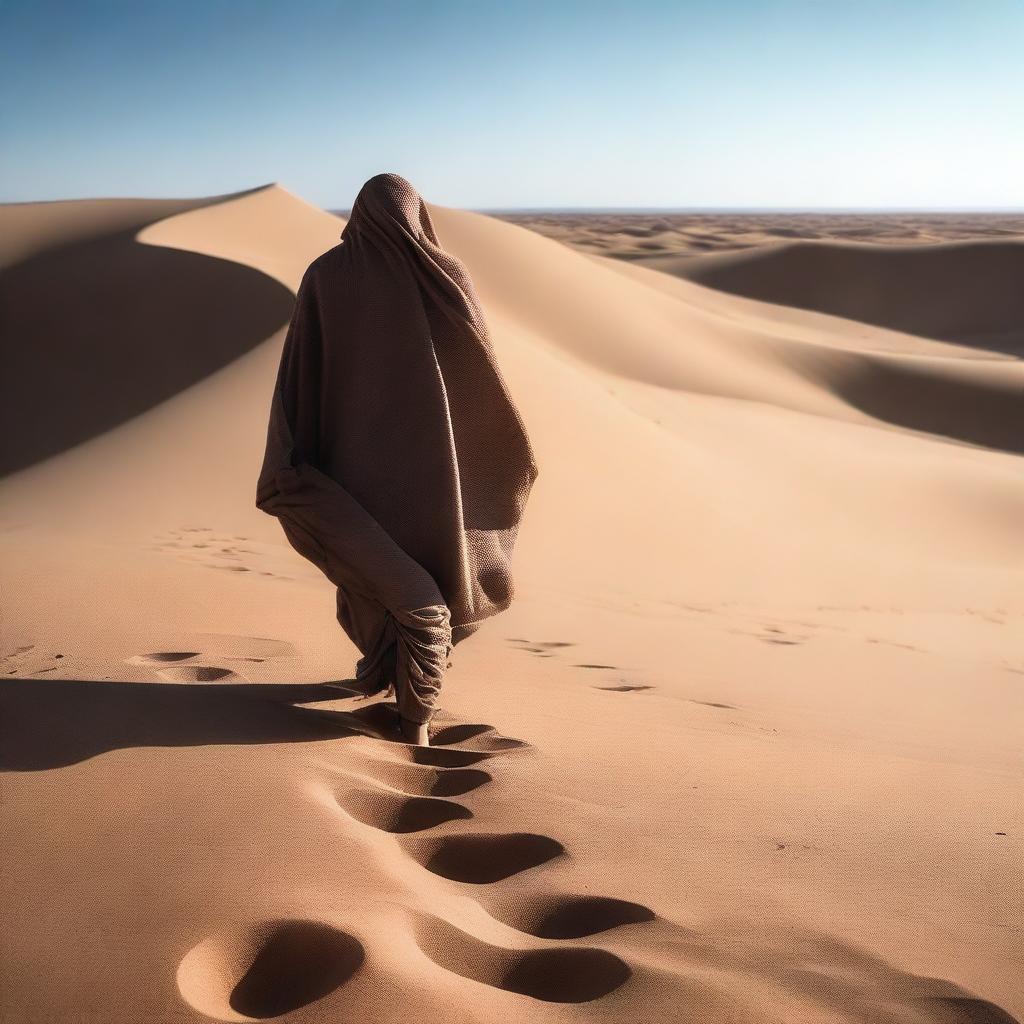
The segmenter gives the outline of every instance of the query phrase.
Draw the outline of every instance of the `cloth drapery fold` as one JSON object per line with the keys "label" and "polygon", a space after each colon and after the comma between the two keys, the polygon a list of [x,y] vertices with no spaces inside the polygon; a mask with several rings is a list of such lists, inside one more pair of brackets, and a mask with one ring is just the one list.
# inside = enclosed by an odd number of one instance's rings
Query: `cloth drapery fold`
{"label": "cloth drapery fold", "polygon": [[256,507],[278,518],[289,543],[337,586],[337,619],[362,655],[355,672],[360,688],[372,693],[393,683],[402,717],[424,723],[434,715],[451,649],[511,603],[515,593],[510,563],[523,511],[539,470],[527,433],[498,367],[484,316],[464,266],[441,248],[425,204],[411,184],[396,174],[372,177],[361,189],[339,244],[312,262],[303,276],[285,339],[271,406],[264,460],[256,488]]}
{"label": "cloth drapery fold", "polygon": [[278,517],[290,545],[316,565],[338,589],[338,620],[363,654],[356,667],[357,687],[369,695],[394,684],[399,711],[405,718],[418,722],[429,721],[436,704],[452,644],[449,608],[431,576],[393,542],[389,535],[342,487],[310,465],[302,464],[277,471],[272,488],[259,504],[263,510]]}

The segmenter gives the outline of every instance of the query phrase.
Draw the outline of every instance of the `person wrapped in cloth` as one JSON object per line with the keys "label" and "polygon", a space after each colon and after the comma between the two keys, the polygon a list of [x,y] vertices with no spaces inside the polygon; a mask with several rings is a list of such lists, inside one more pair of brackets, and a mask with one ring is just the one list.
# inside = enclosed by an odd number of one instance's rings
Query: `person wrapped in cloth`
{"label": "person wrapped in cloth", "polygon": [[510,562],[520,522],[539,468],[525,427],[498,366],[483,312],[464,264],[441,248],[425,202],[406,178],[387,172],[370,178],[360,189],[338,244],[312,261],[301,278],[284,344],[271,404],[265,456],[256,487],[256,507],[278,518],[291,547],[317,566],[337,588],[337,619],[362,655],[356,666],[357,688],[368,695],[393,686],[404,738],[425,744],[453,647],[510,604],[515,594]]}

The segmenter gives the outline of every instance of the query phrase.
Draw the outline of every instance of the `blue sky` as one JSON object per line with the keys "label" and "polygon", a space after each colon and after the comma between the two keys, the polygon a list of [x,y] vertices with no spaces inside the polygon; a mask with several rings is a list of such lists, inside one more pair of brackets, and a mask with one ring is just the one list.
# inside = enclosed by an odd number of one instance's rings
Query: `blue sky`
{"label": "blue sky", "polygon": [[119,3],[0,0],[0,201],[112,196],[195,196],[237,191],[275,180],[319,206],[348,207],[365,178],[384,170],[404,174],[430,202],[469,208],[534,206],[1024,208],[1024,0],[707,0],[439,2],[207,2]]}

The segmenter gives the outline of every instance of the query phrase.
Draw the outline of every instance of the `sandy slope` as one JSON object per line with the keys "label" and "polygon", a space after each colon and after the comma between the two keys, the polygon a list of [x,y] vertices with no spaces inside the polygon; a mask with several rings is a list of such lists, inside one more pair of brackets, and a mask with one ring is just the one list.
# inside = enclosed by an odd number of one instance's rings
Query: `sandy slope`
{"label": "sandy slope", "polygon": [[772,244],[736,253],[714,254],[697,258],[657,257],[638,261],[649,267],[678,274],[721,290],[782,305],[801,307],[930,338],[950,340],[1016,355],[1024,353],[1024,290],[1019,286],[1024,273],[1024,242],[1017,240],[932,244],[903,248],[874,243],[840,243],[802,240]]}
{"label": "sandy slope", "polygon": [[[18,371],[5,387],[9,475],[1,486],[4,853],[3,1020],[80,1020],[461,1020],[1000,1022],[1024,1015],[1021,961],[1022,579],[1021,362],[971,344],[949,344],[808,310],[789,292],[786,309],[578,251],[494,218],[431,206],[441,239],[469,265],[542,466],[517,553],[520,601],[459,649],[447,683],[438,746],[426,752],[392,740],[383,707],[353,703],[340,688],[357,655],[333,619],[333,591],[251,504],[290,293],[309,260],[335,243],[343,223],[277,186],[189,202],[111,201],[0,208],[0,227],[17,218],[3,289]],[[39,296],[57,280],[68,290],[39,323]]]}

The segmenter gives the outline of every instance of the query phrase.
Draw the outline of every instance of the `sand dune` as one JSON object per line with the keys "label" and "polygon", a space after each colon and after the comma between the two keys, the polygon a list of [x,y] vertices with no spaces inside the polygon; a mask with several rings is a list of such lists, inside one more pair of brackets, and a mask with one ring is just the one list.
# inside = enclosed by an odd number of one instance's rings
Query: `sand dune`
{"label": "sand dune", "polygon": [[[441,241],[467,263],[490,317],[497,350],[543,466],[517,548],[518,603],[460,648],[446,684],[437,745],[423,750],[394,741],[389,704],[360,701],[344,687],[357,655],[333,619],[333,590],[251,503],[291,290],[309,261],[337,242],[343,222],[273,185],[201,200],[29,204],[0,208],[9,373],[0,508],[4,585],[0,717],[6,884],[0,925],[18,940],[5,965],[4,1020],[469,1020],[1005,1022],[1023,1016],[1017,879],[1024,864],[1020,832],[1022,563],[1021,364],[992,343],[1022,329],[1021,309],[999,289],[1016,249],[959,245],[941,268],[902,257],[764,271],[781,291],[749,296],[757,261],[711,264],[702,283],[578,251],[497,218],[431,205]],[[901,289],[867,301],[858,290],[874,272]]]}
{"label": "sand dune", "polygon": [[1019,286],[1024,272],[1024,241],[980,241],[896,247],[875,243],[843,243],[800,240],[696,258],[656,257],[640,261],[645,265],[736,294],[772,303],[818,311],[929,338],[949,340],[1019,355],[1024,351],[1024,290]]}
{"label": "sand dune", "polygon": [[1024,214],[1005,211],[978,212],[846,211],[808,210],[798,211],[706,210],[683,211],[497,211],[493,215],[564,243],[584,253],[627,260],[731,252],[759,248],[789,238],[841,243],[851,241],[883,244],[888,247],[917,246],[933,243],[1024,239]]}
{"label": "sand dune", "polygon": [[[4,447],[0,473],[20,469],[114,427],[181,392],[260,343],[290,317],[292,294],[285,287],[238,263],[139,244],[131,228],[43,253],[11,267],[3,276],[0,291],[6,327],[19,342],[10,348],[0,396],[0,427],[5,437],[20,437],[20,444]],[[182,338],[190,348],[186,358],[181,353]]]}

